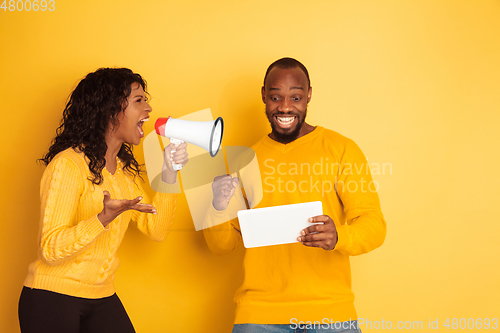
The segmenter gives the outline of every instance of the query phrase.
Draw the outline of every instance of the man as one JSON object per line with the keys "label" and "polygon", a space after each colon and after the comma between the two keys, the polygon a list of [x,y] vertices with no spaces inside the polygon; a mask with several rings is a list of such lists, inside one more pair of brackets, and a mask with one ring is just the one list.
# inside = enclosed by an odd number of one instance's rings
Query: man
{"label": "man", "polygon": [[[311,99],[312,90],[307,69],[295,59],[283,58],[270,65],[265,76],[262,91],[262,99],[266,106],[266,114],[273,131],[253,146],[259,165],[262,181],[263,196],[256,208],[322,200],[324,215],[310,217],[311,226],[302,231],[297,243],[246,249],[244,262],[245,278],[235,297],[237,308],[233,333],[252,332],[306,332],[358,332],[351,282],[349,256],[363,254],[380,246],[385,238],[386,226],[380,207],[378,196],[364,155],[353,141],[333,131],[306,123],[307,106]],[[210,250],[219,254],[231,251],[242,238],[237,218],[203,230]],[[207,216],[208,221],[222,218],[239,183],[238,179],[228,175],[215,178],[213,185],[213,206]],[[247,198],[251,204],[253,198]]]}

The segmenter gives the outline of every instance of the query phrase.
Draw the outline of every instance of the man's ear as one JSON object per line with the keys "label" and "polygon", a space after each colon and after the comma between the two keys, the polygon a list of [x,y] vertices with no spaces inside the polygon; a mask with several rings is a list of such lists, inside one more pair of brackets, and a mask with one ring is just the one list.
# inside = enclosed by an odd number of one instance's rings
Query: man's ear
{"label": "man's ear", "polygon": [[265,97],[266,97],[265,92],[265,88],[263,85],[261,89],[262,100],[264,104],[266,104]]}
{"label": "man's ear", "polygon": [[309,103],[311,99],[312,95],[312,88],[313,87],[309,86],[307,98],[307,103]]}

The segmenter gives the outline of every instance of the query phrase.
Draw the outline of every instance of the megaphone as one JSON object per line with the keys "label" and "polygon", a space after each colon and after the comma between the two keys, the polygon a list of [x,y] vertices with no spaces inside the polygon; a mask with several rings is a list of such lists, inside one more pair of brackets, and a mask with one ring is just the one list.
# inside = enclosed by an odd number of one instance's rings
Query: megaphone
{"label": "megaphone", "polygon": [[[208,151],[212,157],[216,156],[220,148],[223,134],[223,120],[220,116],[216,120],[203,122],[182,120],[169,117],[164,118],[158,118],[155,123],[155,129],[157,134],[166,137],[170,138],[171,142],[175,144],[186,142],[194,144]],[[174,170],[178,170],[182,169],[182,164],[172,164]]]}

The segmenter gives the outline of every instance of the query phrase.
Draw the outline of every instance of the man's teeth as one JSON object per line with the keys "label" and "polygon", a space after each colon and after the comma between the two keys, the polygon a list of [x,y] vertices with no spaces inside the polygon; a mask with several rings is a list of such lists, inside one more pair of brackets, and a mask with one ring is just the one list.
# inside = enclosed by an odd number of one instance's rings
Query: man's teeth
{"label": "man's teeth", "polygon": [[289,124],[293,122],[295,120],[295,116],[291,116],[293,117],[276,117],[278,121],[279,122],[283,124]]}

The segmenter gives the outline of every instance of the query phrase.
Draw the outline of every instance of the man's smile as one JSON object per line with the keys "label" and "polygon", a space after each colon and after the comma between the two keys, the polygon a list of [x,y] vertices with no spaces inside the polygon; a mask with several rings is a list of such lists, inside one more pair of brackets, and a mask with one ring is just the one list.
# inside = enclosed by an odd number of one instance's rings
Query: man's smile
{"label": "man's smile", "polygon": [[297,118],[297,116],[293,115],[288,115],[284,116],[274,116],[278,124],[281,128],[291,128]]}

